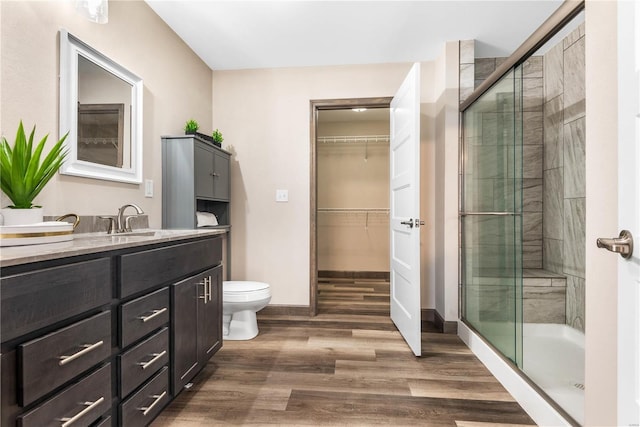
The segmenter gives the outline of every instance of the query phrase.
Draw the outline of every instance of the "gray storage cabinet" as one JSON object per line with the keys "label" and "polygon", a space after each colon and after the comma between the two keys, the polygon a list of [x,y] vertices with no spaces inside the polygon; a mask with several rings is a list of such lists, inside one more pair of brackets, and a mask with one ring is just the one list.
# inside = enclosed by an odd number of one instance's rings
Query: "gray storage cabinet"
{"label": "gray storage cabinet", "polygon": [[166,229],[184,229],[196,228],[196,211],[204,211],[213,213],[217,216],[219,224],[223,226],[229,225],[230,182],[229,177],[230,153],[215,146],[195,135],[185,135],[183,136],[168,136],[162,137],[162,172],[163,176],[162,193],[163,197],[162,226]]}

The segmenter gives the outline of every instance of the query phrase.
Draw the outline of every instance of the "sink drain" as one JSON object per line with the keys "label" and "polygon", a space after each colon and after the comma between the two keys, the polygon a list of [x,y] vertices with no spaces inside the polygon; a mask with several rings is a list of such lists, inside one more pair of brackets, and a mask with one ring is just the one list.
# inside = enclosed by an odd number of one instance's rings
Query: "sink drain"
{"label": "sink drain", "polygon": [[585,390],[585,388],[584,384],[578,383],[574,383],[574,387],[581,390]]}

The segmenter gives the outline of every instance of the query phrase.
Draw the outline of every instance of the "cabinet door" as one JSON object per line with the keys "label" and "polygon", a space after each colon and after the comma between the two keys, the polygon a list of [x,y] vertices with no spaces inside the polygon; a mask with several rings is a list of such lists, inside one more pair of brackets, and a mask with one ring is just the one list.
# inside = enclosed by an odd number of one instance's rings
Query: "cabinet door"
{"label": "cabinet door", "polygon": [[171,314],[172,320],[173,349],[172,384],[172,392],[175,397],[197,371],[198,361],[197,332],[198,320],[197,314],[199,302],[197,285],[195,286],[193,277],[187,279],[172,285],[173,310]]}
{"label": "cabinet door", "polygon": [[229,158],[225,153],[215,152],[214,159],[214,173],[213,177],[214,193],[214,197],[219,200],[228,201],[230,189],[229,182]]}
{"label": "cabinet door", "polygon": [[199,300],[198,321],[198,347],[199,351],[198,360],[203,366],[222,345],[222,265],[207,271],[201,276],[207,287],[206,298]]}
{"label": "cabinet door", "polygon": [[194,167],[195,193],[196,197],[206,198],[210,199],[215,197],[214,184],[214,154],[213,149],[210,149],[202,144],[196,143],[194,147]]}

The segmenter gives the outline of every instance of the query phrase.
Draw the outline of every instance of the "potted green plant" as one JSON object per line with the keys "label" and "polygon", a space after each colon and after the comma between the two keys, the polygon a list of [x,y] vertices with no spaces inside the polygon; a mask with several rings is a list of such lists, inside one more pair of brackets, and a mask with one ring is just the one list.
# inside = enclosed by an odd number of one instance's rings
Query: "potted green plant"
{"label": "potted green plant", "polygon": [[63,144],[68,134],[64,135],[51,149],[47,155],[43,154],[48,134],[36,145],[33,144],[35,132],[35,125],[28,139],[27,138],[21,120],[20,122],[15,141],[12,147],[3,136],[0,142],[0,187],[13,204],[1,210],[5,225],[15,225],[42,222],[42,207],[33,205],[34,200],[58,170],[67,155],[67,151]]}
{"label": "potted green plant", "polygon": [[215,129],[212,134],[213,143],[219,147],[221,147],[222,143],[224,139],[221,132],[217,129]]}
{"label": "potted green plant", "polygon": [[193,119],[189,119],[186,123],[184,128],[185,134],[196,134],[198,129],[199,129],[199,125],[197,121]]}

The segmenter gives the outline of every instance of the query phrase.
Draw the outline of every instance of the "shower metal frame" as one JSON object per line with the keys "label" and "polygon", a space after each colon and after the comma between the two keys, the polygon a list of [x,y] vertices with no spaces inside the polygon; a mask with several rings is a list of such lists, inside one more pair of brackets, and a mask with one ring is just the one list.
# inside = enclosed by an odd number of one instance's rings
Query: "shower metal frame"
{"label": "shower metal frame", "polygon": [[[458,274],[459,280],[458,316],[462,321],[463,303],[462,295],[464,291],[462,280],[464,276],[464,253],[461,249],[464,238],[462,222],[463,217],[473,215],[519,215],[518,213],[500,212],[465,212],[463,204],[465,192],[464,183],[466,157],[464,147],[464,129],[463,116],[465,111],[472,105],[497,82],[510,71],[525,61],[547,42],[567,24],[585,9],[585,0],[565,0],[559,8],[532,33],[503,63],[499,66],[460,104],[458,125],[459,131],[459,180],[458,184],[459,190],[459,211],[458,215],[459,235],[458,243],[460,250]],[[467,326],[474,330],[473,326],[465,322]]]}
{"label": "shower metal frame", "polygon": [[[565,0],[555,12],[546,20],[499,66],[460,104],[458,125],[459,129],[459,168],[458,179],[459,193],[458,234],[459,254],[458,313],[459,319],[499,356],[503,360],[521,377],[542,396],[544,400],[567,419],[575,425],[579,425],[565,410],[546,394],[544,390],[529,378],[519,366],[503,354],[476,329],[463,318],[463,308],[465,288],[463,284],[463,278],[466,273],[465,269],[463,245],[465,239],[464,228],[462,219],[466,216],[476,215],[495,216],[514,216],[522,214],[515,212],[468,212],[464,210],[466,158],[464,147],[464,112],[508,73],[523,63],[585,9],[585,0]],[[522,309],[518,312],[522,317]]]}

